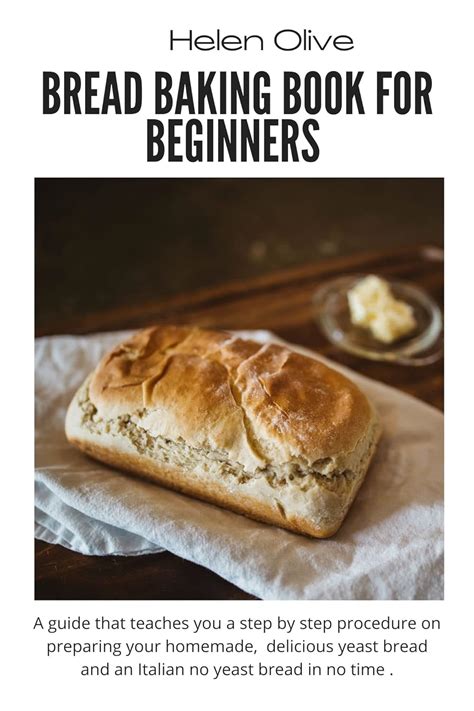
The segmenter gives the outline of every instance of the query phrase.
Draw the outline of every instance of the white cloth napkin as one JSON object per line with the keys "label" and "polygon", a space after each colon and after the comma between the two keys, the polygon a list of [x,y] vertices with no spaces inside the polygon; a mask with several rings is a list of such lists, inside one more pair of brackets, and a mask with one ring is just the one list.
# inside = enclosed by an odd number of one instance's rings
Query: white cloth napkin
{"label": "white cloth napkin", "polygon": [[[134,478],[87,458],[68,444],[64,435],[65,410],[74,392],[104,352],[126,337],[128,331],[82,337],[60,336],[36,340],[36,537],[89,555],[135,555],[166,550],[211,569],[244,590],[263,599],[441,599],[443,595],[443,416],[437,410],[407,395],[332,363],[331,365],[351,377],[377,405],[385,432],[369,474],[339,532],[329,540],[311,540],[246,518]],[[279,339],[264,330],[243,333],[261,342]],[[311,351],[293,346],[297,351],[315,357]]]}

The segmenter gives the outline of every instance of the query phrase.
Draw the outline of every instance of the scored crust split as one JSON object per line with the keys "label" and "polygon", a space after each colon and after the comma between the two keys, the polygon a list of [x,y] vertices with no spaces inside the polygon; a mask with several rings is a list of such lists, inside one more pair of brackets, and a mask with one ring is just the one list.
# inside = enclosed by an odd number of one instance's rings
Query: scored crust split
{"label": "scored crust split", "polygon": [[376,412],[363,393],[350,380],[318,361],[276,344],[261,344],[223,332],[180,326],[157,326],[141,331],[106,355],[74,396],[67,413],[66,432],[69,441],[96,459],[147,478],[165,486],[271,524],[316,537],[327,537],[337,532],[363,480],[381,432]]}

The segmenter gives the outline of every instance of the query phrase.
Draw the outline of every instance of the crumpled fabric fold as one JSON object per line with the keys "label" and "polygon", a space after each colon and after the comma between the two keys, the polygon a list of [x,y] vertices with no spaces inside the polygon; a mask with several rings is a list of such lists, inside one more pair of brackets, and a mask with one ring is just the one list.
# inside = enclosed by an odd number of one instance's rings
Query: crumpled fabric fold
{"label": "crumpled fabric fold", "polygon": [[[210,569],[246,591],[263,599],[443,599],[443,415],[433,408],[401,392],[332,363],[328,364],[349,376],[372,399],[381,417],[384,433],[370,471],[340,531],[330,540],[314,540],[263,524],[135,478],[89,459],[67,443],[64,433],[65,412],[73,394],[103,354],[129,335],[129,331],[79,337],[55,336],[36,340],[36,401],[35,537],[90,555],[136,555],[159,552],[164,549]],[[267,331],[254,331],[241,333],[263,343],[272,340],[284,343]],[[292,346],[297,351],[315,357],[320,357],[304,348]]]}

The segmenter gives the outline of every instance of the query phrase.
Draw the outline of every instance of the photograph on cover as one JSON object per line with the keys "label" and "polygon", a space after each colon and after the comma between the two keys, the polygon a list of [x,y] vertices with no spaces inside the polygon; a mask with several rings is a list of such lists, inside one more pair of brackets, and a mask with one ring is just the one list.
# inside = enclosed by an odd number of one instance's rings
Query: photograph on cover
{"label": "photograph on cover", "polygon": [[430,178],[312,179],[187,179],[37,178],[35,184],[36,283],[35,398],[35,599],[443,599],[443,180]]}

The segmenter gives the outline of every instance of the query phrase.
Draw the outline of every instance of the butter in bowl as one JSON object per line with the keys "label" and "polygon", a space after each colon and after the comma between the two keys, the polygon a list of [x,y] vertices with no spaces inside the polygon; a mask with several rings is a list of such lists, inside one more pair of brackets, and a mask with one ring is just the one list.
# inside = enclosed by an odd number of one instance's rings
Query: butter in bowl
{"label": "butter in bowl", "polygon": [[429,294],[415,284],[394,280],[388,280],[372,274],[368,275],[359,274],[339,277],[324,283],[317,289],[313,297],[314,316],[322,331],[329,341],[345,351],[357,356],[373,360],[418,366],[431,364],[441,358],[443,353],[442,328],[442,316],[439,307]]}

